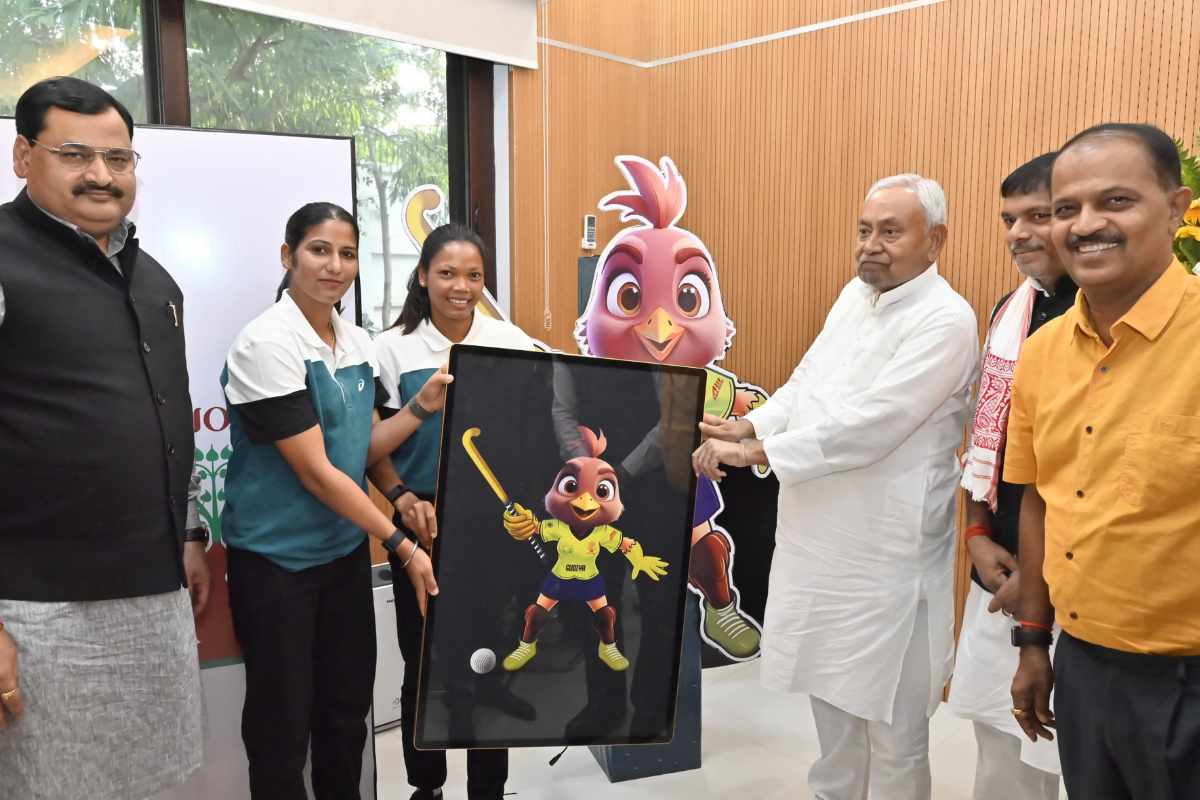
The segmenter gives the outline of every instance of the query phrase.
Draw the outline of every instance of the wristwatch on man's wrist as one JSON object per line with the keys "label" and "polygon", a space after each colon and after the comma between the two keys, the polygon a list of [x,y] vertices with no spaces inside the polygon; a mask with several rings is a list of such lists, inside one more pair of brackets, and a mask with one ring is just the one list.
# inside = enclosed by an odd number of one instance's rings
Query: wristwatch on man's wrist
{"label": "wristwatch on man's wrist", "polygon": [[420,421],[425,421],[431,418],[436,412],[425,409],[419,403],[415,395],[406,406],[414,416]]}
{"label": "wristwatch on man's wrist", "polygon": [[393,506],[401,497],[409,491],[402,482],[385,493],[385,496]]}
{"label": "wristwatch on man's wrist", "polygon": [[1050,647],[1053,641],[1053,636],[1050,631],[1018,625],[1011,627],[1011,642],[1014,647],[1020,647],[1026,645],[1033,645]]}
{"label": "wristwatch on man's wrist", "polygon": [[197,542],[201,542],[207,548],[210,538],[210,532],[207,526],[203,525],[185,530],[184,543]]}

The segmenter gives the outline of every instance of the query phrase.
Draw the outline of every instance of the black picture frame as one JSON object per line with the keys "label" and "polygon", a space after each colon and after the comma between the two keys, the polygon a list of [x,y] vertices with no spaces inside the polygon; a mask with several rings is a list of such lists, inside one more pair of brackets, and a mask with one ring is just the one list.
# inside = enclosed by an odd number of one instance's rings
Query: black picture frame
{"label": "black picture frame", "polygon": [[[570,724],[561,732],[530,729],[527,735],[492,736],[478,732],[451,731],[454,726],[429,721],[437,706],[448,707],[448,703],[433,699],[436,671],[443,668],[435,664],[433,641],[447,642],[438,634],[445,598],[431,597],[425,619],[413,744],[421,750],[473,749],[560,746],[661,744],[670,741],[674,734],[675,716],[688,587],[688,568],[698,479],[690,468],[690,454],[701,444],[698,422],[702,419],[705,382],[704,370],[686,367],[532,351],[522,351],[464,345],[452,347],[448,371],[457,378],[449,385],[442,428],[436,506],[439,535],[432,548],[434,575],[445,576],[448,537],[471,534],[456,529],[447,509],[463,509],[466,490],[451,483],[450,474],[453,467],[461,479],[464,459],[470,459],[461,440],[465,430],[474,426],[478,418],[460,419],[461,411],[455,397],[466,391],[476,391],[464,370],[486,358],[494,370],[501,366],[540,364],[541,370],[565,367],[575,375],[597,371],[652,379],[656,375],[669,375],[680,387],[679,396],[687,395],[690,406],[682,406],[692,433],[686,449],[688,483],[687,492],[671,500],[671,518],[678,512],[677,545],[672,552],[653,552],[664,557],[672,574],[670,623],[671,639],[663,651],[669,653],[669,664],[659,663],[650,671],[656,674],[653,691],[661,693],[664,725],[658,730],[634,730],[632,703],[626,708],[626,721],[614,731],[582,730],[570,732]],[[485,497],[477,497],[478,503],[492,505],[496,524],[485,535],[505,542],[518,556],[536,563],[536,559],[525,545],[508,537],[502,525],[503,502],[492,493]],[[523,430],[510,431],[506,439],[495,434],[479,440],[482,448],[494,453],[500,448],[519,446],[519,440],[529,430],[527,425]],[[500,663],[503,653],[495,651],[496,665],[490,674],[510,685],[519,680],[531,680],[524,671],[505,673]],[[585,709],[591,705],[592,679],[579,677],[584,684],[575,684],[574,703],[585,702]],[[507,397],[501,392],[493,399],[498,417],[505,416]],[[623,681],[628,673],[630,685],[637,682],[635,657],[631,656],[632,665],[627,673],[615,672]],[[545,510],[535,504],[530,507],[545,519]],[[672,456],[678,460],[685,447],[677,446]],[[453,691],[442,689],[441,698],[448,701]],[[637,579],[636,584],[650,586],[644,576]],[[615,453],[610,457],[617,463],[623,454]],[[609,672],[601,669],[597,672],[607,680]],[[577,662],[573,673],[585,672]],[[505,476],[497,473],[498,482],[504,484]],[[483,484],[474,480],[476,494]],[[487,561],[487,569],[494,569],[495,562]],[[530,498],[512,498],[516,503]],[[637,624],[640,630],[643,623],[639,616]],[[627,703],[632,690],[627,689]]]}

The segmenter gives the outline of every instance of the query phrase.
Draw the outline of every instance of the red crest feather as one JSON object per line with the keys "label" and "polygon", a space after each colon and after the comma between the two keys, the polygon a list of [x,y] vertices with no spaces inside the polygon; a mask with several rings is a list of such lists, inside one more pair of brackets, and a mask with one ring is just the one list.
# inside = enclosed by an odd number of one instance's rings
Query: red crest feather
{"label": "red crest feather", "polygon": [[583,444],[589,451],[592,458],[597,458],[606,450],[607,442],[602,430],[598,435],[588,428],[579,425],[578,430],[583,440]]}
{"label": "red crest feather", "polygon": [[599,208],[603,210],[621,210],[621,222],[638,219],[655,228],[668,228],[682,217],[686,204],[686,187],[677,169],[669,157],[661,158],[661,171],[647,160],[633,156],[622,156],[614,159],[629,183],[632,192],[619,191],[608,195],[602,199]]}

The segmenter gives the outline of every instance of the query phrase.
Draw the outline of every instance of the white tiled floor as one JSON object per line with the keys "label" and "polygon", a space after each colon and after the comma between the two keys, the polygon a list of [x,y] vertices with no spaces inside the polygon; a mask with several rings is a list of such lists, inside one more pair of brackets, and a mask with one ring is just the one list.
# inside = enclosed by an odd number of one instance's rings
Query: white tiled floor
{"label": "white tiled floor", "polygon": [[[554,768],[547,765],[557,749],[511,750],[508,791],[521,800],[703,800],[714,797],[723,800],[806,800],[811,797],[806,782],[807,769],[820,753],[807,696],[769,693],[759,685],[757,661],[704,671],[703,718],[703,767],[698,770],[611,785],[586,748],[571,748]],[[931,759],[934,800],[968,800],[971,796],[975,764],[975,743],[971,723],[951,716],[943,705],[931,721]],[[411,792],[404,775],[399,730],[377,736],[378,800],[407,800]],[[461,752],[450,753],[446,800],[465,800],[465,755]]]}

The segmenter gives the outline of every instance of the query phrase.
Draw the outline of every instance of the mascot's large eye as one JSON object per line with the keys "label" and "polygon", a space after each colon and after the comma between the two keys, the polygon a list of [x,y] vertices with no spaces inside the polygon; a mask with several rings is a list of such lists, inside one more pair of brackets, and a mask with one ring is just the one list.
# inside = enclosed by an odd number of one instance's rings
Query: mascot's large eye
{"label": "mascot's large eye", "polygon": [[559,481],[557,489],[562,494],[570,496],[575,494],[578,489],[578,483],[576,478],[572,476],[565,476]]}
{"label": "mascot's large eye", "polygon": [[615,497],[616,489],[614,482],[610,480],[606,479],[601,481],[597,487],[596,494],[597,498],[603,501],[607,501]]}
{"label": "mascot's large eye", "polygon": [[708,285],[698,273],[690,273],[684,277],[679,286],[677,296],[677,304],[683,315],[689,318],[699,318],[704,316],[708,313],[710,306],[710,294]]}
{"label": "mascot's large eye", "polygon": [[624,272],[614,277],[610,282],[607,293],[607,307],[609,312],[615,316],[628,317],[636,315],[640,309],[642,300],[640,284],[632,273]]}

